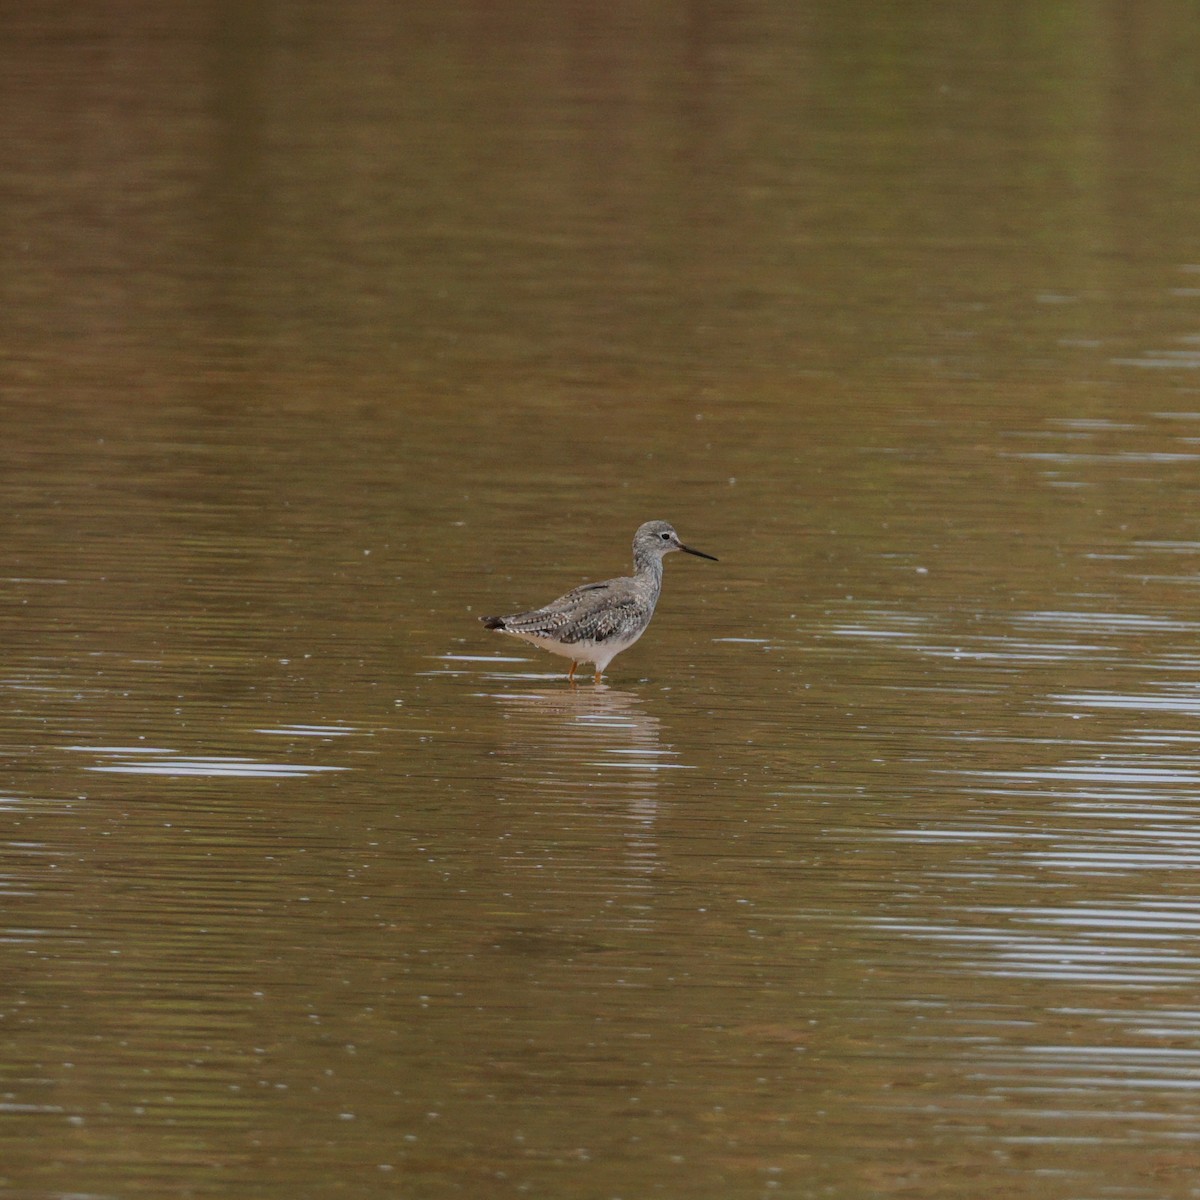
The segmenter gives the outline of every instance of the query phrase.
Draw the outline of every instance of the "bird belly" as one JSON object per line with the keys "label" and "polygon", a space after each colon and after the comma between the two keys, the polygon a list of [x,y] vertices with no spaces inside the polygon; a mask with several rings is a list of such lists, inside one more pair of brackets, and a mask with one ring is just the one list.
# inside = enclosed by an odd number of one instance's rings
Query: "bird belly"
{"label": "bird belly", "polygon": [[588,639],[581,639],[568,643],[561,642],[530,634],[506,630],[514,636],[550,652],[578,662],[589,662],[594,664],[598,671],[603,671],[613,658],[636,642],[641,635],[642,630],[631,636],[609,638],[599,642]]}

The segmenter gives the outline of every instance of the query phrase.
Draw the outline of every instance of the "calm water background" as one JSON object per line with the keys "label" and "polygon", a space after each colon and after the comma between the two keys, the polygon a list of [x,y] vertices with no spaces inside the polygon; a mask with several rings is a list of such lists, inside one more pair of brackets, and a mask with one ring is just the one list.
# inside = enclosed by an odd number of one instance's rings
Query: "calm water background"
{"label": "calm water background", "polygon": [[[1200,1196],[1200,373],[1200,22],[1184,2],[896,5],[772,0],[650,4],[131,3],[9,6],[0,19],[0,386],[4,773],[0,783],[0,1198],[443,1197],[995,1197],[1082,1200]],[[477,614],[523,606],[624,568],[635,525],[661,516],[721,563],[673,557],[655,627],[597,686],[565,687],[560,662],[480,630]]]}

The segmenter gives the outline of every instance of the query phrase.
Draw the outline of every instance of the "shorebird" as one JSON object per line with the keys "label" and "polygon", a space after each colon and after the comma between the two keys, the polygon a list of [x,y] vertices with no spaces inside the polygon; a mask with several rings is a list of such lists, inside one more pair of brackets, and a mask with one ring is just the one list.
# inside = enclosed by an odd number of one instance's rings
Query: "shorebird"
{"label": "shorebird", "polygon": [[581,585],[541,608],[505,616],[484,616],[479,619],[488,628],[505,632],[572,660],[568,681],[574,683],[575,670],[582,661],[595,664],[594,682],[600,683],[603,672],[614,657],[634,644],[644,633],[652,617],[662,586],[664,556],[677,550],[715,562],[717,558],[683,544],[673,527],[666,521],[649,521],[638,527],[633,542],[634,575]]}

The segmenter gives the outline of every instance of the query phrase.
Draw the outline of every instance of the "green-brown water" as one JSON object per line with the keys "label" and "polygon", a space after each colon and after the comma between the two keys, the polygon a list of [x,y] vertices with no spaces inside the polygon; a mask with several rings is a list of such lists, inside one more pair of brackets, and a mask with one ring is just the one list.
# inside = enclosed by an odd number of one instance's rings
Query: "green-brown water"
{"label": "green-brown water", "polygon": [[[1200,653],[1200,232],[1200,31],[1187,4],[920,6],[761,3],[404,6],[361,3],[29,6],[1,17],[0,484],[4,651],[0,674],[0,1199],[441,1197],[1158,1200],[1197,1193]],[[720,563],[672,557],[656,622],[597,687],[564,685],[563,662],[481,629],[477,614],[526,606],[626,568],[633,528],[661,516]]]}

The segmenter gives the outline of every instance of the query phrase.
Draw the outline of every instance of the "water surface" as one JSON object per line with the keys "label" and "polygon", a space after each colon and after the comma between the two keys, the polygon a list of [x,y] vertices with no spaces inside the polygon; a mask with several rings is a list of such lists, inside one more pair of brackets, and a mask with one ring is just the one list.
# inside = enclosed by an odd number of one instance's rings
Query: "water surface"
{"label": "water surface", "polygon": [[[954,2],[920,14],[868,5],[469,6],[417,13],[365,0],[336,10],[314,4],[28,10],[3,17],[0,81],[7,121],[0,286],[7,318],[0,363],[6,773],[0,781],[0,1196],[23,1200],[183,1196],[964,1197],[1158,1200],[1196,1194],[1197,934],[1198,499],[1196,30],[1180,5],[1019,5],[990,16]],[[634,527],[664,517],[720,563],[672,557],[654,627],[597,685],[565,686],[560,661],[482,630],[476,620],[624,570]]]}

